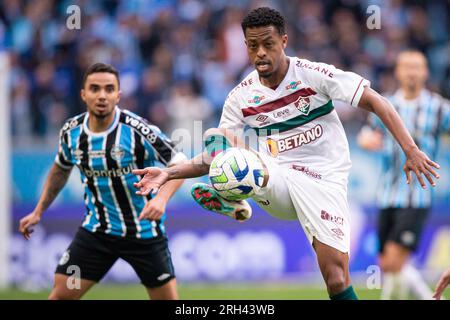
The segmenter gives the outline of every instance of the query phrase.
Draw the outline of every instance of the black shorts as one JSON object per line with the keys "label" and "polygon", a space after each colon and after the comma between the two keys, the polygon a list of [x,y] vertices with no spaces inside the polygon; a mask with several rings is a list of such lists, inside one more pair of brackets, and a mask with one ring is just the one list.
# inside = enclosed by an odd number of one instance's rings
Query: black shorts
{"label": "black shorts", "polygon": [[429,208],[387,208],[385,209],[381,209],[379,214],[378,233],[380,244],[379,250],[381,254],[387,241],[392,241],[412,251],[416,250],[420,240],[424,225],[429,213]]}
{"label": "black shorts", "polygon": [[140,279],[143,285],[149,288],[160,287],[175,277],[174,270],[168,245],[167,237],[163,236],[149,239],[133,239],[123,238],[111,235],[94,233],[80,227],[75,236],[72,242],[61,258],[57,267],[55,273],[62,274],[70,276],[74,274],[74,268],[70,266],[77,266],[80,273],[80,278],[99,282],[120,257],[131,265]]}

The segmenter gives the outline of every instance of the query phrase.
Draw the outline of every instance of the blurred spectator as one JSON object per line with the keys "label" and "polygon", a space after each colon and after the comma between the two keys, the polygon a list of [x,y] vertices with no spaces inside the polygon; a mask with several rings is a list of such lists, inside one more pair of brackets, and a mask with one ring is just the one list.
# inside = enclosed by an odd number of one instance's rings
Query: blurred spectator
{"label": "blurred spectator", "polygon": [[[166,106],[189,113],[193,106],[180,107],[185,100],[194,99],[209,110],[203,120],[216,125],[226,93],[235,86],[249,65],[240,24],[241,17],[251,7],[266,5],[275,6],[286,15],[291,49],[289,54],[334,64],[338,67],[358,72],[370,79],[374,88],[384,92],[392,91],[396,84],[392,77],[392,68],[396,54],[407,47],[417,48],[426,54],[430,63],[430,87],[442,91],[445,97],[450,95],[450,46],[449,41],[450,3],[444,0],[428,1],[391,0],[387,1],[311,0],[281,1],[232,0],[222,1],[176,0],[111,0],[91,1],[45,0],[40,1],[6,0],[0,2],[0,50],[7,49],[10,53],[13,61],[11,89],[13,136],[20,141],[51,137],[62,124],[63,118],[85,110],[78,93],[81,88],[81,75],[88,65],[98,61],[115,64],[123,76],[123,107],[132,109],[166,129],[175,127],[181,121]],[[381,7],[381,29],[370,30],[366,27],[367,7],[373,3]],[[66,29],[67,7],[74,4],[81,8],[81,30]],[[340,106],[345,126],[359,127],[363,118],[353,109],[345,110],[346,106]],[[197,83],[196,89],[185,96],[181,92],[185,83]]]}

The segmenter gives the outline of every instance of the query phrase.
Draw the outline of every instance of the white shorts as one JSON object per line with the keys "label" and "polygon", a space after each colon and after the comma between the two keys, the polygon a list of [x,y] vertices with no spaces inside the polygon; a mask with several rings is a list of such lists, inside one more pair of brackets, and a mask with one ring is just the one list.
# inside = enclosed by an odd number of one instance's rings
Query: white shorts
{"label": "white shorts", "polygon": [[298,219],[311,244],[314,237],[319,241],[345,253],[349,253],[350,247],[350,219],[346,188],[330,184],[310,174],[292,168],[282,167],[269,157],[260,154],[261,157],[269,172],[269,179],[268,184],[252,197],[260,207],[271,215],[279,219],[292,220]]}

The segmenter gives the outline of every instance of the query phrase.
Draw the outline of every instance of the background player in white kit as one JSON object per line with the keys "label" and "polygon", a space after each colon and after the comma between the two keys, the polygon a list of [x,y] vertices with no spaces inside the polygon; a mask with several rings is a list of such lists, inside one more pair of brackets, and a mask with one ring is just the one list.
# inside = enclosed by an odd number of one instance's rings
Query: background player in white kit
{"label": "background player in white kit", "polygon": [[[269,213],[279,218],[299,220],[317,255],[318,263],[331,299],[357,299],[350,280],[349,269],[349,246],[350,242],[349,215],[347,200],[347,177],[351,164],[346,136],[332,103],[333,99],[345,101],[355,107],[359,106],[378,115],[402,147],[407,157],[404,169],[409,183],[411,170],[416,174],[421,184],[425,186],[422,174],[434,185],[431,175],[438,176],[431,167],[439,167],[418,149],[396,112],[384,98],[369,88],[369,82],[358,75],[350,72],[344,72],[329,65],[286,56],[284,51],[288,41],[283,18],[280,13],[272,9],[264,7],[251,11],[242,22],[249,57],[256,70],[249,74],[229,95],[225,103],[219,129],[209,129],[205,134],[206,151],[185,164],[166,169],[150,168],[135,170],[134,174],[145,175],[135,186],[140,189],[137,194],[145,195],[156,190],[170,179],[198,177],[207,174],[212,157],[227,146],[245,146],[235,134],[246,125],[253,128],[259,136],[259,155],[265,165],[265,177],[262,190],[253,198]],[[233,202],[220,198],[211,186],[197,183],[192,190],[195,200],[205,208],[239,219],[249,218],[251,209],[245,201]]]}

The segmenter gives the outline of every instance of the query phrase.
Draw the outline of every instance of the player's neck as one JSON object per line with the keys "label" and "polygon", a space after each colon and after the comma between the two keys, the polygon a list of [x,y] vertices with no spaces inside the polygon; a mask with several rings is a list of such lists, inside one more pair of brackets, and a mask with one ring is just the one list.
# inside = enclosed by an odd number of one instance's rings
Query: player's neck
{"label": "player's neck", "polygon": [[278,71],[269,77],[268,78],[264,78],[260,77],[260,83],[265,86],[271,88],[278,87],[278,85],[282,82],[286,75],[288,71],[290,63],[290,59],[286,56],[281,62]]}
{"label": "player's neck", "polygon": [[419,89],[412,90],[408,89],[402,89],[402,94],[404,99],[407,100],[414,100],[420,96],[422,89],[423,88],[419,88]]}
{"label": "player's neck", "polygon": [[114,120],[115,116],[115,112],[110,112],[112,113],[103,118],[98,117],[93,114],[89,114],[88,123],[89,130],[92,132],[97,133],[103,132],[107,130],[112,124]]}

